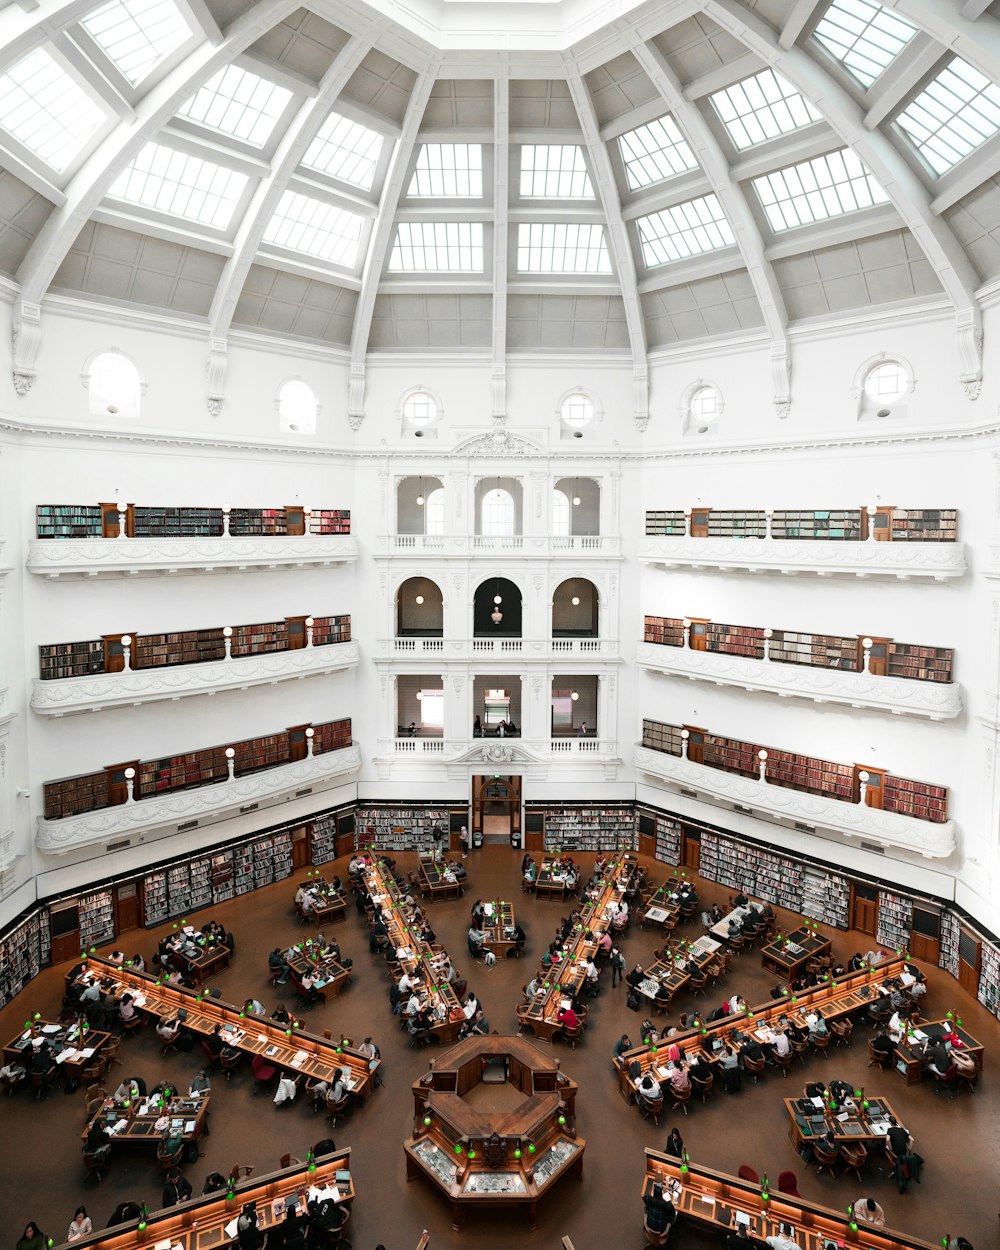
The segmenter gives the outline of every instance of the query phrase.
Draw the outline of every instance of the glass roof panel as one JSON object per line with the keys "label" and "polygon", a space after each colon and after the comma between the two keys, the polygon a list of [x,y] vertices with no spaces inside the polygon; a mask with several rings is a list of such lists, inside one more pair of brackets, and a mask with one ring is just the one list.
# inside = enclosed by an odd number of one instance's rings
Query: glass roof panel
{"label": "glass roof panel", "polygon": [[306,166],[366,191],[371,190],[384,139],[382,135],[333,111],[326,119],[307,151],[302,163]]}
{"label": "glass roof panel", "polygon": [[170,0],[112,0],[84,18],[81,24],[123,75],[135,87],[165,58],[193,36],[191,28],[176,5]]}
{"label": "glass roof panel", "polygon": [[940,176],[968,155],[1000,130],[1000,87],[962,59],[956,56],[896,118],[896,125],[910,139],[933,172]]}
{"label": "glass roof panel", "polygon": [[777,232],[847,214],[887,202],[889,197],[857,155],[850,149],[842,149],[818,158],[787,167],[753,179],[753,184],[772,229]]}
{"label": "glass roof panel", "polygon": [[743,150],[821,120],[821,115],[792,85],[771,69],[767,69],[709,96],[735,148]]}
{"label": "glass roof panel", "polygon": [[906,45],[917,29],[895,11],[867,0],[833,0],[813,32],[815,38],[865,88],[870,87]]}
{"label": "glass roof panel", "polygon": [[282,247],[327,261],[334,265],[353,268],[357,262],[364,221],[362,216],[339,207],[286,189],[282,195],[274,214],[264,233],[264,240]]}
{"label": "glass roof panel", "polygon": [[292,95],[289,90],[236,65],[229,65],[210,78],[181,109],[178,115],[217,132],[259,147],[266,143]]}
{"label": "glass roof panel", "polygon": [[107,114],[77,83],[55,58],[42,48],[37,48],[0,75],[0,125],[22,144],[57,172],[62,172],[85,146],[99,127],[108,120]]}
{"label": "glass roof panel", "polygon": [[735,244],[734,235],[717,197],[711,194],[679,204],[637,220],[637,227],[645,265],[652,268]]}
{"label": "glass roof panel", "polygon": [[688,144],[671,116],[667,115],[623,135],[618,139],[621,156],[624,163],[629,189],[635,191],[697,168],[697,162]]}
{"label": "glass roof panel", "polygon": [[247,175],[163,145],[151,142],[147,144],[112,185],[109,196],[137,205],[171,214],[215,228],[226,230],[248,181]]}
{"label": "glass roof panel", "polygon": [[520,171],[520,197],[526,198],[593,199],[594,194],[581,148],[577,145],[526,145],[521,146]]}
{"label": "glass roof panel", "polygon": [[482,145],[477,143],[462,143],[452,144],[426,143],[421,146],[407,194],[411,197],[437,197],[482,198]]}
{"label": "glass roof panel", "polygon": [[517,268],[518,272],[585,274],[611,274],[611,264],[606,245],[603,226],[596,224],[566,223],[522,223],[518,225]]}
{"label": "glass roof panel", "polygon": [[398,226],[388,265],[390,272],[484,272],[483,225],[479,222],[401,222]]}

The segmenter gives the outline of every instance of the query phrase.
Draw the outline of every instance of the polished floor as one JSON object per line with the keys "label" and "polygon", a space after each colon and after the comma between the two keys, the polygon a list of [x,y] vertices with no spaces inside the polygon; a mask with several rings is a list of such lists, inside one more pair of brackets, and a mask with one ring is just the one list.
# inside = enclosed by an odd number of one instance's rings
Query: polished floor
{"label": "polished floor", "polygon": [[[744,1162],[774,1179],[783,1168],[795,1170],[803,1196],[839,1208],[861,1195],[874,1196],[886,1209],[890,1225],[937,1243],[946,1234],[966,1236],[977,1250],[997,1247],[1000,1100],[992,1073],[999,1037],[997,1022],[944,973],[928,968],[927,1011],[937,1017],[955,1008],[987,1049],[986,1072],[975,1094],[944,1101],[928,1084],[907,1089],[898,1074],[867,1069],[866,1030],[859,1027],[853,1047],[809,1058],[785,1080],[778,1073],[730,1098],[721,1092],[677,1121],[692,1159],[733,1173]],[[436,1050],[410,1050],[389,1010],[383,965],[369,954],[364,930],[353,909],[335,931],[345,953],[354,959],[354,983],[341,997],[308,1012],[308,1028],[342,1030],[356,1040],[371,1033],[384,1053],[385,1086],[337,1126],[337,1146],[351,1146],[358,1193],[350,1233],[355,1250],[411,1250],[424,1227],[431,1231],[431,1246],[505,1250],[521,1246],[558,1248],[565,1234],[578,1250],[642,1247],[640,1188],[644,1145],[663,1146],[673,1118],[652,1126],[620,1099],[610,1065],[612,1045],[625,1030],[635,1039],[640,1017],[626,1010],[622,989],[612,991],[606,971],[583,1044],[574,1052],[558,1046],[566,1072],[579,1082],[578,1131],[587,1141],[583,1183],[567,1179],[549,1196],[532,1233],[515,1214],[470,1214],[462,1233],[452,1233],[447,1205],[421,1180],[407,1186],[401,1143],[411,1129],[410,1085]],[[60,1243],[76,1206],[83,1202],[98,1226],[124,1197],[160,1206],[160,1177],[153,1155],[120,1147],[102,1184],[84,1183],[79,1136],[84,1120],[82,1091],[67,1096],[59,1089],[39,1103],[24,1089],[0,1104],[0,1224],[10,1245],[30,1218]],[[481,1000],[492,1030],[514,1031],[514,1004],[564,911],[563,904],[518,893],[520,853],[503,844],[490,844],[470,855],[467,899],[431,905],[434,928]],[[870,1160],[862,1187],[850,1176],[818,1177],[792,1152],[782,1102],[809,1078],[828,1080],[837,1075],[890,1099],[928,1161],[920,1184],[901,1197]],[[212,1093],[212,1135],[204,1140],[204,1157],[186,1170],[197,1194],[207,1173],[246,1163],[261,1173],[274,1168],[285,1151],[300,1156],[328,1132],[325,1120],[299,1104],[277,1110],[268,1099],[251,1097],[249,1071],[237,1070],[230,1083],[216,1077]],[[265,971],[267,950],[305,935],[291,909],[295,878],[191,917],[215,916],[236,935],[237,957],[215,982],[228,1002],[254,995],[272,1009],[278,1000]],[[512,897],[529,936],[527,959],[468,967],[465,939],[469,906],[475,897]],[[199,1053],[161,1057],[150,1029],[122,1043],[123,1073],[184,1082],[199,1068]],[[58,1011],[66,965],[47,971],[0,1013],[0,1037],[9,1041],[30,1013]],[[764,1000],[775,978],[762,970],[758,953],[746,953],[706,1006],[738,990],[752,1003]],[[629,963],[648,959],[659,938],[633,928],[622,944]],[[150,957],[167,926],[127,934],[117,945]],[[720,1239],[680,1226],[671,1243],[683,1247],[722,1246]],[[834,950],[843,957],[872,943],[863,936],[833,932]],[[726,890],[703,882],[702,899],[726,901]],[[669,1019],[692,1005],[681,996]],[[413,857],[402,855],[398,866],[409,868]]]}

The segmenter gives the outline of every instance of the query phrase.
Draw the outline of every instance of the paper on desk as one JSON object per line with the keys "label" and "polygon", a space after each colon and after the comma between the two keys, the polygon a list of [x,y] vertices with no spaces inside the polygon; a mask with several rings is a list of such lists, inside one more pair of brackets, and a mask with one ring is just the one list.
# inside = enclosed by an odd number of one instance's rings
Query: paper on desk
{"label": "paper on desk", "polygon": [[224,1231],[227,1237],[231,1239],[236,1237],[237,1233],[239,1216],[237,1216],[230,1221],[230,1223],[225,1226]]}
{"label": "paper on desk", "polygon": [[127,1120],[123,1119],[120,1119],[108,1130],[109,1134],[115,1135],[122,1131],[127,1125]]}
{"label": "paper on desk", "polygon": [[314,1200],[321,1201],[328,1198],[334,1201],[340,1201],[340,1196],[338,1188],[326,1186],[322,1188],[314,1186],[310,1186],[308,1194],[309,1200]]}
{"label": "paper on desk", "polygon": [[840,1112],[836,1117],[839,1122],[845,1122],[849,1117],[847,1112]]}
{"label": "paper on desk", "polygon": [[706,1194],[699,1195],[702,1202],[711,1205],[715,1205],[715,1200],[714,1196]]}
{"label": "paper on desk", "polygon": [[810,1101],[812,1102],[813,1106],[817,1108],[822,1110],[824,1106],[823,1099],[819,1097],[813,1097]]}
{"label": "paper on desk", "polygon": [[267,1039],[266,1034],[261,1033],[257,1035],[257,1041],[261,1043],[266,1043]]}
{"label": "paper on desk", "polygon": [[61,1026],[54,1024],[46,1024],[41,1027],[41,1032],[47,1034],[53,1034],[61,1031]]}
{"label": "paper on desk", "polygon": [[184,1130],[185,1133],[191,1133],[195,1131],[196,1125],[196,1120],[189,1120],[185,1123]]}
{"label": "paper on desk", "polygon": [[172,1241],[168,1238],[159,1242],[155,1243],[153,1250],[171,1250]]}
{"label": "paper on desk", "polygon": [[290,1061],[292,1066],[299,1067],[308,1057],[308,1051],[300,1049]]}

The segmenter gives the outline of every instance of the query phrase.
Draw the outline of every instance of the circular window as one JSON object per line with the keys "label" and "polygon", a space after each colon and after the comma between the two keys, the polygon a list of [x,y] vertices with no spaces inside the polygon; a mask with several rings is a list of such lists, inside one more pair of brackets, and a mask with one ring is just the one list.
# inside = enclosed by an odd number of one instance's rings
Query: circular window
{"label": "circular window", "polygon": [[705,423],[713,420],[719,415],[720,407],[720,394],[713,386],[703,386],[696,390],[690,400],[690,411],[692,419],[697,422]]}
{"label": "circular window", "polygon": [[409,395],[404,402],[402,410],[404,418],[413,425],[422,428],[432,424],[437,414],[437,404],[432,395],[423,391],[418,391]]}
{"label": "circular window", "polygon": [[876,366],[869,371],[865,378],[864,389],[869,399],[875,404],[880,406],[895,403],[906,393],[911,382],[907,370],[896,361],[887,361]]}
{"label": "circular window", "polygon": [[278,408],[281,429],[285,431],[315,433],[318,406],[315,395],[311,388],[302,379],[291,379],[282,386],[279,393]]}
{"label": "circular window", "polygon": [[593,402],[588,396],[582,393],[576,393],[567,397],[563,403],[561,413],[563,421],[572,428],[580,429],[586,426],[595,418],[595,408]]}

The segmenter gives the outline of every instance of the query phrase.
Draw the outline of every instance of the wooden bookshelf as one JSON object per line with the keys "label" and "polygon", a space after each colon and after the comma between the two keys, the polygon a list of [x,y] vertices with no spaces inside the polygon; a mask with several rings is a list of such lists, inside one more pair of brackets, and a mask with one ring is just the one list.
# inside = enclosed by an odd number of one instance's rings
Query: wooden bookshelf
{"label": "wooden bookshelf", "polygon": [[677,726],[664,724],[653,720],[644,718],[642,724],[642,745],[649,749],[676,756],[682,756],[681,726]]}
{"label": "wooden bookshelf", "polygon": [[136,669],[142,669],[217,661],[225,659],[225,641],[222,628],[154,634],[138,634],[134,636],[132,650],[132,666]]}
{"label": "wooden bookshelf", "polygon": [[857,655],[859,642],[857,637],[842,636],[775,630],[769,646],[770,659],[775,662],[803,665],[849,671],[857,671],[859,667]]}
{"label": "wooden bookshelf", "polygon": [[203,750],[173,755],[140,763],[136,780],[136,797],[140,799],[164,792],[182,790],[209,784],[227,779],[228,771],[224,748],[216,747]]}
{"label": "wooden bookshelf", "polygon": [[878,890],[878,914],[876,936],[878,943],[894,950],[906,951],[909,947],[913,915],[913,902],[909,896],[897,894],[884,890]]}
{"label": "wooden bookshelf", "polygon": [[[439,844],[447,851],[452,807],[440,804],[406,805],[388,802],[360,804],[357,809],[355,845],[357,850],[371,850],[375,849],[431,851],[435,848],[434,829],[441,829],[444,835]],[[462,809],[463,815],[467,816],[466,810]]]}
{"label": "wooden bookshelf", "polygon": [[343,615],[318,617],[314,618],[312,634],[313,646],[333,645],[351,641],[351,617],[348,613]]}
{"label": "wooden bookshelf", "polygon": [[215,537],[223,535],[223,511],[221,507],[177,507],[133,506],[130,511],[131,524],[128,528],[128,536],[139,538]]}
{"label": "wooden bookshelf", "polygon": [[882,806],[884,810],[895,812],[936,823],[942,823],[947,820],[947,788],[902,778],[886,774],[883,779]]}
{"label": "wooden bookshelf", "polygon": [[339,720],[314,726],[313,749],[314,755],[346,748],[352,744],[352,723],[349,717]]}
{"label": "wooden bookshelf", "polygon": [[337,509],[322,509],[312,509],[309,518],[308,528],[310,533],[321,534],[351,534],[351,510]]}
{"label": "wooden bookshelf", "polygon": [[29,912],[15,922],[0,938],[0,1006],[6,1005],[51,960],[51,946],[49,916],[46,908],[40,907]]}
{"label": "wooden bookshelf", "polygon": [[775,512],[772,519],[772,537],[777,540],[810,540],[859,541],[862,536],[861,510],[784,510]]}
{"label": "wooden bookshelf", "polygon": [[[868,516],[866,507],[842,509],[804,509],[774,510],[771,523],[771,538],[777,541],[864,541],[868,536]],[[953,542],[957,540],[957,509],[913,509],[884,507],[878,509],[873,521],[873,536],[876,541]],[[718,509],[699,507],[692,510],[690,538],[765,538],[767,532],[766,515],[763,510]],[[684,511],[680,510],[648,510],[645,514],[645,535],[649,537],[682,537],[686,535]]]}
{"label": "wooden bookshelf", "polygon": [[666,536],[686,536],[686,524],[684,511],[678,510],[647,510],[645,514],[645,536],[661,537]]}
{"label": "wooden bookshelf", "polygon": [[759,772],[758,748],[753,744],[737,740],[706,734],[703,745],[702,763],[713,768],[746,776],[757,776]]}
{"label": "wooden bookshelf", "polygon": [[915,680],[948,683],[953,682],[954,653],[952,649],[901,643],[890,641],[888,649],[887,670],[889,676]]}
{"label": "wooden bookshelf", "polygon": [[[740,510],[719,510],[713,509],[708,511],[707,522],[707,536],[721,538],[764,538],[766,534],[766,514],[761,510],[744,511]],[[694,533],[694,521],[691,532]]]}
{"label": "wooden bookshelf", "polygon": [[85,676],[105,672],[105,644],[103,639],[68,643],[44,645],[39,645],[39,674],[41,680],[55,680]]}
{"label": "wooden bookshelf", "polygon": [[[313,509],[308,517],[300,505],[284,507],[234,507],[229,512],[229,533],[233,536],[299,536],[309,534],[350,534],[350,510],[326,508]],[[219,537],[225,533],[225,510],[220,506],[169,506],[137,505],[129,503],[124,514],[126,534],[129,538],[182,538]],[[91,504],[53,504],[36,506],[36,537],[43,539],[119,538],[119,512],[115,503]]]}
{"label": "wooden bookshelf", "polygon": [[40,539],[72,539],[102,537],[102,513],[100,505],[36,505],[36,536]]}
{"label": "wooden bookshelf", "polygon": [[678,647],[684,647],[684,635],[683,620],[679,618],[663,617],[644,615],[643,642]]}
{"label": "wooden bookshelf", "polygon": [[755,659],[762,659],[764,655],[764,639],[763,630],[755,627],[723,624],[715,622],[708,622],[705,635],[705,650],[722,654],[737,655]]}
{"label": "wooden bookshelf", "polygon": [[634,804],[606,804],[595,806],[571,803],[548,803],[536,806],[535,810],[541,808],[544,818],[544,838],[543,847],[546,851],[574,853],[578,851],[607,852],[636,849],[637,822]]}

